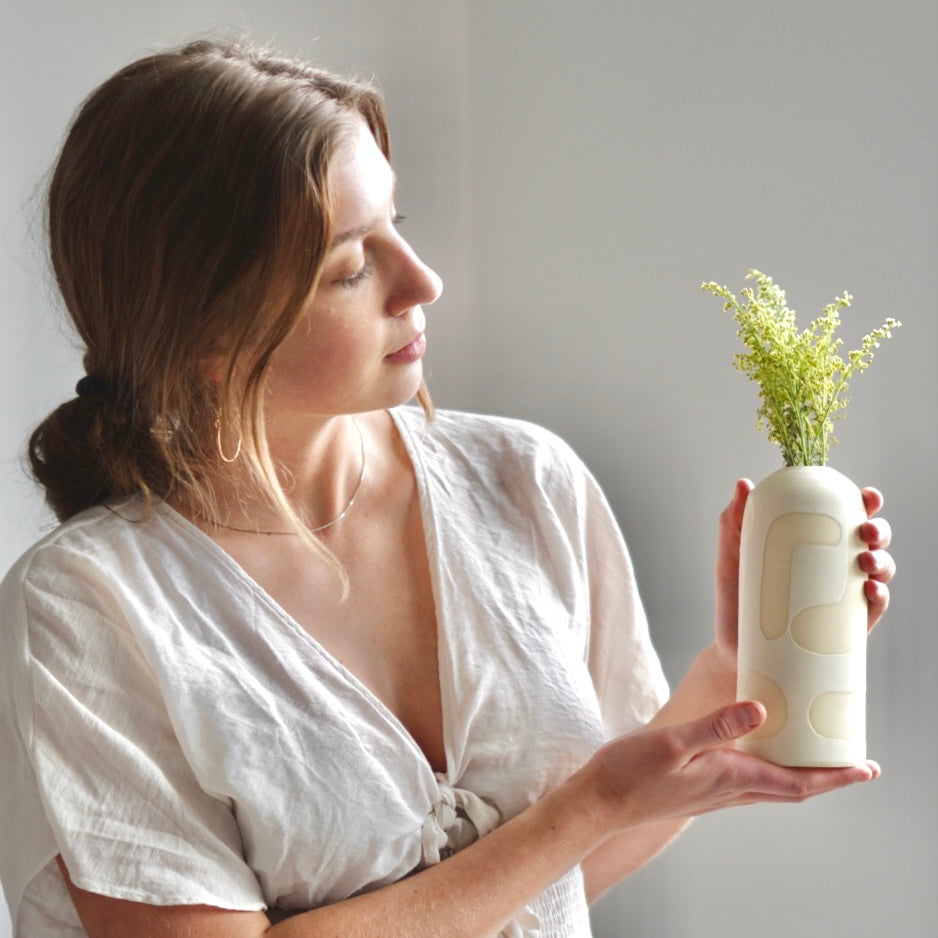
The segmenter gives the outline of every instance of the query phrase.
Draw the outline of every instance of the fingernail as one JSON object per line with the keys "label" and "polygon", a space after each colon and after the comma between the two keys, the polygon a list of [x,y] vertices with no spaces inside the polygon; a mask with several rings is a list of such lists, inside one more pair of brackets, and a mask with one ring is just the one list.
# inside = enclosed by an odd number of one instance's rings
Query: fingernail
{"label": "fingernail", "polygon": [[761,706],[754,702],[750,702],[745,707],[743,713],[743,717],[746,725],[750,728],[754,728],[761,724],[763,717]]}

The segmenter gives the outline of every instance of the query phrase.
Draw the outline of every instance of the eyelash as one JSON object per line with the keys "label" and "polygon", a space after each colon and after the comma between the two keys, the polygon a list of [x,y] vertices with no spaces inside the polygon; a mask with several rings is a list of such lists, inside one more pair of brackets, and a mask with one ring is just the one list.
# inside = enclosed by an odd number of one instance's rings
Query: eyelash
{"label": "eyelash", "polygon": [[348,277],[340,279],[338,283],[342,288],[349,289],[353,288],[366,279],[373,271],[373,265],[370,261],[366,261],[360,270],[354,274]]}
{"label": "eyelash", "polygon": [[[343,289],[352,289],[365,280],[373,272],[374,266],[370,261],[366,261],[360,270],[348,277],[340,279],[338,283]],[[392,223],[396,228],[405,220],[406,216],[398,213],[392,217]]]}

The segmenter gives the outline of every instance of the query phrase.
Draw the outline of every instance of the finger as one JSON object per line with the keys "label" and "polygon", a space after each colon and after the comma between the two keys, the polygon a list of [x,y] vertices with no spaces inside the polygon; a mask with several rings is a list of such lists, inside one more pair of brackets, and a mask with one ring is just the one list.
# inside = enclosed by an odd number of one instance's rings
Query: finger
{"label": "finger", "polygon": [[889,552],[884,550],[868,550],[859,555],[859,562],[861,569],[872,579],[886,584],[894,577],[896,570],[895,560]]}
{"label": "finger", "polygon": [[[874,780],[880,776],[881,770],[876,762],[869,760],[858,765],[839,768],[799,768],[783,769],[784,775],[779,775],[780,783],[776,791],[779,801],[798,801],[844,787],[851,784]],[[764,800],[771,800],[768,791],[764,796]]]}
{"label": "finger", "polygon": [[718,709],[702,717],[674,728],[679,738],[679,743],[691,759],[704,750],[723,747],[758,727],[765,721],[767,714],[764,706],[754,700],[734,703]]}
{"label": "finger", "polygon": [[736,483],[732,499],[720,515],[717,559],[716,584],[717,621],[732,620],[735,624],[738,596],[738,578],[740,534],[743,515],[748,497],[754,486],[750,479],[741,478]]}
{"label": "finger", "polygon": [[754,488],[754,483],[749,479],[744,477],[737,480],[731,501],[727,507],[727,510],[734,519],[737,529],[741,524],[742,518],[746,503],[749,495]]}
{"label": "finger", "polygon": [[884,503],[884,498],[881,492],[877,489],[873,487],[864,487],[861,492],[865,508],[869,517],[875,515],[882,507]]}
{"label": "finger", "polygon": [[751,756],[748,770],[738,773],[741,779],[751,774],[751,792],[757,801],[798,801],[852,784],[877,779],[881,773],[879,764],[870,759],[857,765],[834,768],[819,768],[789,767],[772,764]]}
{"label": "finger", "polygon": [[868,618],[868,630],[872,629],[882,617],[888,607],[890,599],[889,589],[885,584],[873,579],[867,579],[864,583],[864,593],[867,600]]}
{"label": "finger", "polygon": [[723,778],[727,785],[721,787],[722,797],[718,796],[700,813],[734,805],[761,803],[797,803],[853,784],[871,781],[880,775],[879,767],[874,761],[838,768],[804,768],[780,766],[734,749],[723,748],[706,750],[698,754],[691,763],[703,778]]}
{"label": "finger", "polygon": [[823,769],[823,775],[804,778],[797,776],[782,781],[775,787],[763,791],[755,790],[737,803],[743,804],[770,803],[800,803],[814,797],[826,794],[851,785],[874,780],[878,775],[869,764],[845,769]]}
{"label": "finger", "polygon": [[881,548],[888,548],[892,539],[892,533],[890,523],[882,518],[875,518],[863,523],[860,527],[859,533],[861,538],[869,547],[874,549]]}
{"label": "finger", "polygon": [[749,479],[742,478],[736,481],[732,498],[720,515],[719,524],[719,531],[721,547],[729,549],[733,545],[738,545],[743,516],[747,499],[754,486]]}

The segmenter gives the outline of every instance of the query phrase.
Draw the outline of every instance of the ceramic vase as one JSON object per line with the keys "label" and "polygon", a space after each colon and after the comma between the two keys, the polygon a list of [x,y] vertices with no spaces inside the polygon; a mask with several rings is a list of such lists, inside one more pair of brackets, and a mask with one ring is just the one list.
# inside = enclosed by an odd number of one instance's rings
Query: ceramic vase
{"label": "ceramic vase", "polygon": [[830,467],[785,467],[762,480],[749,495],[742,525],[739,600],[739,646],[737,699],[762,701],[768,712],[766,723],[737,742],[739,748],[780,765],[829,767],[860,764],[866,757],[865,725],[867,606],[858,555],[866,549],[858,530],[867,518],[860,491],[849,479]]}

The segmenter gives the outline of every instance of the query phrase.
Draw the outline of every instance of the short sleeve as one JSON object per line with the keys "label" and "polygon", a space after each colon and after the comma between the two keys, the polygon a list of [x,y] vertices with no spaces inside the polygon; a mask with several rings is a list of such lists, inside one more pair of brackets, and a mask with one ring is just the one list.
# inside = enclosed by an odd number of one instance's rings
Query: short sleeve
{"label": "short sleeve", "polygon": [[35,786],[22,797],[42,804],[45,832],[61,852],[74,882],[84,889],[119,898],[155,904],[205,904],[240,910],[265,908],[261,888],[244,859],[234,806],[203,791],[182,752],[156,681],[109,586],[107,572],[83,555],[51,546],[36,556],[18,584],[5,584],[6,614],[16,619],[23,638],[23,674],[15,704],[27,771],[20,771],[20,783]]}
{"label": "short sleeve", "polygon": [[633,567],[623,535],[604,495],[593,477],[586,471],[583,481],[583,507],[580,514],[581,532],[590,600],[588,665],[598,697],[605,739],[610,739],[636,729],[648,722],[668,698],[669,688],[659,660],[651,641],[647,619],[640,596]]}

